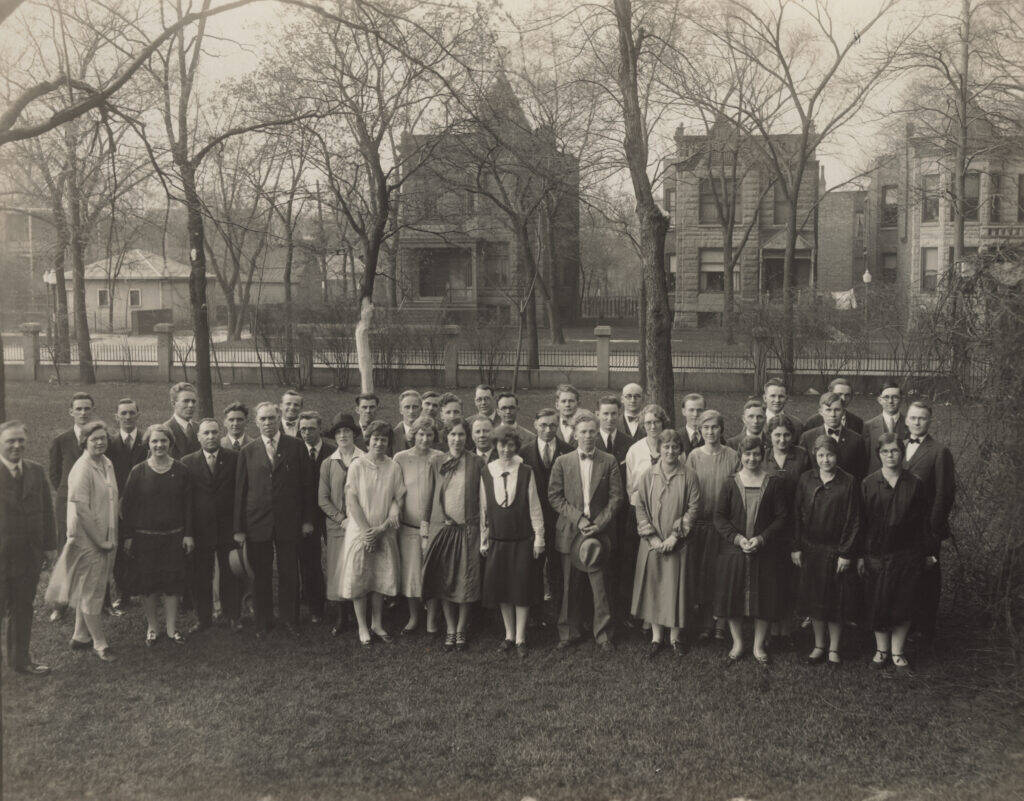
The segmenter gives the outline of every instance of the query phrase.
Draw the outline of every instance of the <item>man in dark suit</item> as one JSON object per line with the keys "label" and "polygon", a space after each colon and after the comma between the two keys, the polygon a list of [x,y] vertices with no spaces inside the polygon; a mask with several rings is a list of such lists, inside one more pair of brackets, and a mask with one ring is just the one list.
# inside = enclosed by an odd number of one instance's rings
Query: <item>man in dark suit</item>
{"label": "man in dark suit", "polygon": [[356,446],[363,450],[367,450],[368,441],[366,437],[366,430],[370,423],[377,419],[380,405],[380,397],[374,393],[362,393],[356,397],[356,418],[361,430],[360,436],[356,438]]}
{"label": "man in dark suit", "polygon": [[638,383],[629,383],[623,387],[621,394],[622,414],[619,424],[619,430],[629,438],[631,444],[639,441],[646,436],[641,415],[644,404],[644,390]]}
{"label": "man in dark suit", "polygon": [[401,422],[393,428],[389,450],[391,456],[414,446],[413,436],[409,433],[412,425],[421,414],[421,395],[416,391],[408,388],[399,395],[399,407]]}
{"label": "man in dark suit", "polygon": [[442,394],[433,390],[428,390],[422,394],[421,398],[422,414],[433,418],[438,423],[440,419],[441,401]]}
{"label": "man in dark suit", "polygon": [[[562,595],[562,567],[558,552],[555,546],[555,535],[557,516],[551,505],[548,495],[548,487],[552,468],[556,459],[560,456],[572,451],[571,447],[557,438],[555,434],[557,427],[557,412],[551,408],[544,408],[537,412],[534,423],[537,434],[536,438],[524,445],[519,454],[523,460],[533,471],[544,519],[545,535],[545,562],[543,567],[546,571],[550,596],[560,604]],[[538,620],[542,618],[534,616]]]}
{"label": "man in dark suit", "polygon": [[263,638],[271,626],[273,617],[273,566],[276,554],[278,570],[278,604],[287,632],[298,634],[299,603],[298,586],[298,544],[300,537],[313,532],[312,488],[314,481],[312,464],[300,441],[280,433],[280,413],[275,403],[263,402],[256,408],[256,416],[260,437],[240,450],[236,476],[234,514],[235,542],[247,543],[249,559],[254,572],[253,595],[257,638]]}
{"label": "man in dark suit", "polygon": [[867,455],[864,441],[861,435],[848,429],[843,425],[844,413],[844,405],[840,396],[834,393],[829,392],[822,395],[819,402],[819,414],[825,421],[825,425],[805,431],[799,444],[805,448],[814,464],[814,444],[818,437],[824,434],[829,436],[836,442],[838,451],[838,466],[859,481],[863,479],[867,472]]}
{"label": "man in dark suit", "polygon": [[622,480],[615,457],[597,449],[598,423],[594,415],[585,409],[576,413],[573,433],[579,449],[557,458],[552,469],[548,491],[551,506],[558,514],[555,533],[556,547],[561,556],[563,583],[562,605],[559,620],[559,650],[570,647],[582,638],[583,617],[587,604],[588,587],[593,610],[592,633],[600,649],[605,653],[614,650],[611,633],[611,610],[606,585],[605,566],[612,547],[611,528],[623,502]]}
{"label": "man in dark suit", "polygon": [[281,428],[283,433],[295,438],[299,438],[299,418],[304,405],[304,398],[297,390],[289,388],[282,395],[280,403],[281,413]]}
{"label": "man in dark suit", "polygon": [[477,416],[483,416],[489,420],[494,428],[499,424],[499,419],[496,411],[494,391],[491,386],[484,384],[480,384],[475,387],[474,394],[474,402]]}
{"label": "man in dark suit", "polygon": [[33,662],[30,656],[30,642],[34,600],[42,565],[56,559],[56,533],[52,498],[42,465],[23,459],[27,436],[25,424],[16,421],[0,422],[0,568],[3,572],[0,584],[0,600],[6,632],[8,665],[19,673],[36,676],[48,675],[50,668]]}
{"label": "man in dark suit", "polygon": [[216,561],[219,577],[219,596],[222,610],[233,631],[241,631],[241,589],[230,567],[230,552],[237,546],[233,539],[235,486],[239,454],[235,450],[221,447],[221,430],[217,421],[210,417],[199,422],[198,434],[201,450],[183,456],[181,462],[189,472],[192,484],[192,513],[195,548],[190,558],[189,578],[197,619],[189,633],[197,633],[212,626],[214,567]]}
{"label": "man in dark suit", "polygon": [[683,421],[683,426],[680,430],[683,446],[683,461],[691,451],[703,445],[704,441],[700,428],[700,418],[706,409],[706,402],[703,395],[696,393],[689,393],[684,397],[682,405]]}
{"label": "man in dark suit", "polygon": [[746,400],[743,410],[742,419],[743,430],[738,434],[726,439],[726,445],[738,452],[740,451],[740,444],[744,438],[749,436],[759,438],[765,444],[766,448],[771,448],[770,438],[765,430],[766,413],[763,401],[756,398]]}
{"label": "man in dark suit", "polygon": [[94,401],[90,394],[78,391],[72,396],[69,414],[73,420],[73,427],[62,433],[52,440],[49,450],[48,474],[50,483],[56,495],[56,503],[57,551],[61,550],[66,540],[66,529],[68,486],[68,477],[73,466],[81,455],[84,445],[84,439],[81,432],[83,427],[93,419]]}
{"label": "man in dark suit", "polygon": [[884,433],[895,433],[900,442],[904,442],[908,438],[907,427],[900,410],[902,395],[900,386],[893,382],[886,382],[879,391],[878,402],[882,410],[880,414],[866,421],[864,425],[864,437],[869,459],[868,473],[874,472],[882,468],[877,451],[877,443],[880,436]]}
{"label": "man in dark suit", "polygon": [[576,412],[579,408],[579,401],[580,393],[575,387],[566,383],[557,385],[555,392],[555,407],[559,414],[558,427],[556,431],[556,436],[571,447],[575,448],[573,420]]}
{"label": "man in dark suit", "polygon": [[801,419],[785,409],[788,398],[788,393],[786,385],[781,379],[771,378],[766,381],[763,390],[763,398],[765,405],[766,419],[770,421],[775,417],[784,414],[793,423],[794,429],[793,440],[798,441],[804,430],[804,424]]}
{"label": "man in dark suit", "polygon": [[299,433],[314,476],[310,502],[313,518],[313,532],[303,536],[298,546],[298,554],[300,578],[300,598],[307,604],[313,624],[321,623],[325,615],[326,595],[326,586],[322,563],[322,553],[323,543],[326,538],[326,519],[318,504],[317,496],[321,464],[335,452],[337,446],[333,440],[323,438],[321,434],[323,422],[320,414],[315,411],[306,411],[299,416]]}
{"label": "man in dark suit", "polygon": [[174,458],[179,460],[185,455],[199,450],[200,446],[197,435],[198,429],[193,419],[197,405],[197,392],[192,384],[185,382],[179,382],[172,386],[169,392],[173,410],[172,417],[163,423],[171,432],[172,437],[170,455]]}
{"label": "man in dark suit", "polygon": [[[138,428],[138,405],[132,398],[122,398],[118,403],[116,413],[118,430],[110,434],[106,454],[112,463],[118,488],[119,498],[122,494],[129,474],[136,465],[146,460],[149,451]],[[123,548],[123,538],[119,530],[118,543],[113,570],[113,581],[111,615],[122,616],[130,598],[121,589],[126,586],[125,568],[127,563]]]}
{"label": "man in dark suit", "polygon": [[221,439],[221,448],[239,451],[253,439],[247,432],[249,417],[249,410],[246,404],[237,401],[226,406],[223,412],[225,434]]}
{"label": "man in dark suit", "polygon": [[951,536],[948,518],[955,502],[955,478],[953,458],[949,449],[933,438],[929,432],[932,419],[932,407],[927,401],[919,400],[909,404],[906,415],[907,436],[906,445],[906,468],[924,484],[930,505],[929,523],[935,550],[927,555],[927,565],[920,587],[920,602],[913,622],[916,633],[929,645],[934,639],[941,586],[941,543]]}
{"label": "man in dark suit", "polygon": [[518,424],[517,418],[518,412],[518,399],[516,395],[507,391],[499,392],[496,402],[498,423],[514,428],[520,436],[522,446],[526,445],[536,437],[535,433]]}
{"label": "man in dark suit", "polygon": [[[835,378],[830,382],[828,392],[838,395],[842,400],[844,408],[843,426],[859,434],[863,434],[863,419],[847,409],[853,394],[852,385],[848,379],[842,378]],[[804,431],[824,425],[822,415],[819,413],[808,419],[804,425]]]}
{"label": "man in dark suit", "polygon": [[[623,502],[609,529],[612,536],[613,549],[606,570],[608,581],[608,590],[612,605],[613,616],[625,626],[632,628],[630,616],[633,580],[638,546],[638,538],[635,532],[635,526],[630,526],[631,505]],[[618,464],[623,493],[625,499],[625,455],[633,443],[632,439],[620,431],[621,413],[621,400],[617,397],[608,395],[600,398],[597,412],[599,427],[599,433],[596,444],[598,449],[611,454]]]}

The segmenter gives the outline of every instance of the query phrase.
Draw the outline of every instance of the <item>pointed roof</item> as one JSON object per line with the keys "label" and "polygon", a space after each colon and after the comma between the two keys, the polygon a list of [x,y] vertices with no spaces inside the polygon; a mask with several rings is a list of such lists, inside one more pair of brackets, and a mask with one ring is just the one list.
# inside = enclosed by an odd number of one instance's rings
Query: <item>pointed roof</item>
{"label": "pointed roof", "polygon": [[530,126],[519,99],[514,90],[503,65],[499,65],[494,79],[486,91],[482,93],[478,105],[478,113],[483,117],[487,117],[500,122],[510,123],[523,130],[529,130]]}
{"label": "pointed roof", "polygon": [[[116,272],[117,280],[146,281],[173,280],[188,279],[191,271],[189,266],[148,251],[133,249],[125,253],[123,259],[116,257],[96,261],[84,266],[85,280],[106,280]],[[68,270],[66,274],[69,279],[72,271]],[[215,278],[212,274],[208,272],[208,278]]]}

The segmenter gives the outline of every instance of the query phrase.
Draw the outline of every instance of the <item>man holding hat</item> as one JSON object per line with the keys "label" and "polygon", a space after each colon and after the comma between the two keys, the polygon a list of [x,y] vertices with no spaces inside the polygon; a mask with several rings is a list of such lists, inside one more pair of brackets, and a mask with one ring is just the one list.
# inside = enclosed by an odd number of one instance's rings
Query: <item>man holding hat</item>
{"label": "man holding hat", "polygon": [[549,500],[558,517],[555,532],[555,546],[561,557],[563,582],[561,610],[558,623],[559,649],[565,649],[581,641],[587,590],[589,585],[593,608],[593,636],[602,652],[612,652],[610,607],[606,588],[605,569],[612,544],[612,528],[623,499],[623,489],[618,462],[613,455],[597,449],[598,419],[588,410],[578,410],[573,419],[573,436],[578,448],[555,459],[548,487]]}

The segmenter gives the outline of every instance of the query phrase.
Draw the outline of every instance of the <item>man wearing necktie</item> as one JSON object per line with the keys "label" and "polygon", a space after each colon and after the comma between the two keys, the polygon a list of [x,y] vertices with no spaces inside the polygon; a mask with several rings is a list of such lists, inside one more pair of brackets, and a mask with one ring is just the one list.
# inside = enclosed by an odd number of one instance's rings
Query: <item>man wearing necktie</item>
{"label": "man wearing necktie", "polygon": [[[863,422],[861,418],[848,409],[853,394],[852,385],[849,379],[843,378],[835,378],[829,383],[828,393],[833,394],[840,398],[843,404],[844,410],[842,421],[843,427],[860,435],[863,431]],[[807,420],[805,430],[822,426],[822,416],[820,413]]]}
{"label": "man wearing necktie", "polygon": [[907,437],[907,430],[906,423],[900,411],[902,395],[900,386],[893,382],[885,382],[880,390],[877,399],[881,410],[880,414],[866,421],[864,425],[864,437],[869,456],[869,463],[868,472],[874,472],[882,468],[877,452],[877,443],[880,436],[884,433],[895,433],[900,441],[904,442]]}
{"label": "man wearing necktie", "polygon": [[506,391],[498,394],[496,402],[497,412],[500,423],[514,428],[517,432],[524,447],[536,437],[535,433],[520,426],[517,421],[518,409],[518,399],[515,394]]}
{"label": "man wearing necktie", "polygon": [[195,546],[189,562],[189,583],[197,618],[189,633],[198,633],[212,625],[215,570],[215,562],[221,608],[233,632],[241,631],[241,588],[230,567],[230,553],[236,546],[234,539],[234,501],[238,454],[235,450],[221,447],[221,428],[216,420],[207,418],[199,422],[198,433],[201,449],[183,457],[181,461],[189,473],[192,485],[192,515]]}
{"label": "man wearing necktie", "polygon": [[765,429],[767,415],[763,400],[756,398],[751,398],[745,402],[742,415],[743,431],[736,435],[727,439],[726,444],[738,453],[741,451],[741,444],[744,438],[749,437],[760,438],[768,453],[771,448],[771,441]]}
{"label": "man wearing necktie", "polygon": [[313,531],[303,536],[298,545],[298,555],[300,579],[300,599],[307,605],[312,623],[319,624],[324,618],[326,602],[326,584],[322,564],[322,555],[326,533],[326,518],[317,501],[317,495],[321,466],[336,450],[335,441],[321,437],[322,417],[317,411],[306,411],[300,414],[298,422],[299,433],[313,471],[314,479],[310,501],[313,517]]}
{"label": "man wearing necktie", "polygon": [[804,423],[785,408],[788,398],[788,392],[785,384],[781,379],[771,378],[766,381],[763,390],[763,398],[767,420],[769,424],[773,418],[784,414],[788,417],[794,428],[793,439],[798,442],[804,429]]}
{"label": "man wearing necktie", "polygon": [[492,435],[493,425],[489,417],[478,414],[469,421],[471,425],[471,434],[474,446],[475,452],[486,464],[497,459],[497,451],[494,446]]}
{"label": "man wearing necktie", "polygon": [[179,382],[171,387],[169,393],[173,409],[173,415],[163,424],[171,431],[172,437],[170,452],[172,457],[179,460],[185,455],[199,450],[198,429],[193,419],[197,405],[197,392],[192,384],[185,382]]}
{"label": "man wearing necktie", "polygon": [[[560,456],[572,451],[571,447],[556,437],[558,414],[554,408],[543,408],[536,413],[534,423],[536,438],[524,445],[518,454],[533,471],[536,482],[544,520],[545,540],[544,568],[547,581],[547,595],[560,605],[562,594],[562,565],[555,543],[557,514],[552,508],[548,495],[549,480],[555,460]],[[533,619],[542,621],[541,610],[532,611]]]}
{"label": "man wearing necktie", "polygon": [[906,414],[907,438],[905,444],[905,468],[923,482],[929,503],[929,524],[935,549],[927,554],[927,565],[920,587],[920,602],[913,620],[914,632],[929,646],[934,639],[941,586],[941,543],[951,536],[948,518],[955,502],[955,478],[953,458],[949,449],[937,441],[930,433],[932,410],[931,404],[923,399],[910,404]]}
{"label": "man wearing necktie", "polygon": [[249,419],[249,410],[246,404],[235,401],[224,408],[223,413],[225,433],[221,440],[221,447],[238,452],[253,439],[246,431]]}
{"label": "man wearing necktie", "polygon": [[642,420],[642,411],[644,404],[644,390],[638,383],[629,383],[623,387],[621,394],[622,414],[619,426],[619,431],[627,436],[630,445],[643,439],[646,435]]}
{"label": "man wearing necktie", "polygon": [[239,454],[235,490],[234,516],[235,542],[247,544],[249,557],[254,573],[253,596],[257,638],[263,639],[273,624],[273,570],[276,556],[278,575],[278,607],[287,632],[298,635],[299,609],[298,576],[298,546],[300,538],[314,531],[313,501],[316,485],[311,459],[301,441],[280,433],[280,412],[274,403],[264,402],[257,407],[256,414],[260,437],[243,448]]}
{"label": "man wearing necktie", "polygon": [[[615,619],[628,628],[632,627],[630,615],[632,596],[632,587],[639,541],[635,528],[635,516],[629,515],[633,508],[629,503],[623,503],[609,528],[613,548],[607,568],[609,594]],[[598,403],[599,434],[596,448],[612,455],[618,464],[624,498],[626,473],[625,464],[626,453],[634,442],[620,431],[621,408],[622,404],[618,397],[608,395],[601,398]],[[634,525],[630,526],[630,517],[634,519]]]}
{"label": "man wearing necktie", "polygon": [[[122,497],[126,481],[132,468],[146,460],[149,451],[138,427],[139,412],[137,403],[132,398],[122,398],[117,405],[116,415],[118,430],[110,435],[106,454],[113,466],[118,490],[118,496]],[[128,562],[123,550],[122,531],[118,530],[118,545],[114,562],[111,613],[120,617],[130,598],[121,591],[126,584],[125,569]]]}
{"label": "man wearing necktie", "polygon": [[574,416],[579,407],[579,391],[570,384],[560,384],[556,387],[555,396],[555,407],[558,411],[559,419],[556,433],[557,437],[570,446],[575,447],[573,422]]}
{"label": "man wearing necktie", "polygon": [[706,408],[706,404],[704,396],[697,393],[690,393],[684,397],[682,405],[684,424],[682,441],[683,449],[683,460],[692,451],[704,444],[704,440],[700,430],[699,421]]}
{"label": "man wearing necktie", "polygon": [[93,419],[94,401],[90,394],[78,391],[72,396],[69,413],[73,421],[72,428],[58,435],[51,443],[49,451],[49,479],[56,496],[56,506],[55,511],[57,531],[57,548],[62,550],[66,537],[67,500],[68,494],[68,479],[71,469],[82,453],[84,442],[81,432],[83,427]]}
{"label": "man wearing necktie", "polygon": [[23,458],[27,437],[25,424],[16,421],[0,422],[0,569],[3,573],[0,583],[0,608],[5,627],[8,665],[20,673],[35,676],[48,675],[50,669],[31,660],[29,649],[34,603],[41,567],[56,560],[56,530],[51,495],[42,466]]}
{"label": "man wearing necktie", "polygon": [[[552,469],[548,491],[551,506],[558,514],[555,532],[556,548],[561,555],[563,584],[562,602],[559,620],[559,649],[565,649],[579,642],[583,635],[584,615],[589,593],[593,611],[591,630],[601,652],[613,651],[610,603],[606,586],[605,565],[612,549],[611,528],[623,502],[623,487],[618,464],[614,456],[597,449],[598,421],[590,411],[579,410],[574,419],[574,436],[579,449],[557,458]],[[592,539],[597,541],[598,562],[582,570],[574,560],[582,560],[580,550],[584,542]]]}
{"label": "man wearing necktie", "polygon": [[281,398],[280,405],[282,414],[281,425],[283,433],[296,438],[300,438],[299,429],[299,419],[304,403],[304,398],[299,392],[293,389],[286,389]]}
{"label": "man wearing necktie", "polygon": [[809,454],[814,452],[813,446],[818,436],[827,435],[837,443],[838,455],[838,467],[855,477],[858,481],[864,478],[867,472],[867,454],[864,438],[844,425],[845,406],[841,397],[835,393],[827,392],[822,395],[819,401],[819,413],[825,424],[804,432],[799,443]]}

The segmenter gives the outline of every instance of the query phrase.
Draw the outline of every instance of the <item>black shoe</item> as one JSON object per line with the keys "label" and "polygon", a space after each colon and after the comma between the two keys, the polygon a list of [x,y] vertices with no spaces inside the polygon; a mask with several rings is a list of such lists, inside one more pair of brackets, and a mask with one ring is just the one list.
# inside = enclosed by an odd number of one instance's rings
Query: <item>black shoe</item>
{"label": "black shoe", "polygon": [[497,650],[502,653],[506,653],[512,650],[515,646],[514,640],[505,639],[497,646]]}
{"label": "black shoe", "polygon": [[671,642],[671,648],[675,657],[683,657],[688,653],[689,649],[688,644],[681,640],[679,641]]}
{"label": "black shoe", "polygon": [[838,651],[830,650],[828,654],[827,666],[831,668],[839,668],[842,664],[842,660]]}
{"label": "black shoe", "polygon": [[23,665],[15,667],[15,672],[25,675],[40,677],[49,675],[51,672],[51,668],[46,665],[30,662]]}
{"label": "black shoe", "polygon": [[87,641],[79,641],[72,638],[70,641],[70,646],[71,650],[87,650],[93,647],[93,643],[92,638]]}
{"label": "black shoe", "polygon": [[564,651],[575,647],[581,642],[581,638],[574,638],[567,640],[560,640],[556,646],[556,650]]}
{"label": "black shoe", "polygon": [[735,665],[747,657],[747,652],[744,651],[735,656],[731,654],[727,654],[723,667],[729,668]]}
{"label": "black shoe", "polygon": [[654,659],[664,647],[664,643],[660,641],[653,641],[648,644],[647,655],[647,659]]}
{"label": "black shoe", "polygon": [[176,645],[183,645],[186,643],[186,639],[184,635],[180,631],[176,630],[173,634],[169,635],[169,639],[173,641]]}
{"label": "black shoe", "polygon": [[613,654],[615,650],[615,646],[613,642],[609,640],[596,644],[600,654],[607,656]]}
{"label": "black shoe", "polygon": [[519,659],[525,659],[528,654],[528,645],[524,642],[522,643],[517,643],[515,646],[516,653]]}
{"label": "black shoe", "polygon": [[336,638],[340,636],[343,632],[343,628],[342,624],[338,623],[331,627],[330,632],[331,636]]}

